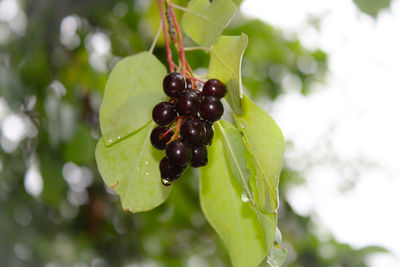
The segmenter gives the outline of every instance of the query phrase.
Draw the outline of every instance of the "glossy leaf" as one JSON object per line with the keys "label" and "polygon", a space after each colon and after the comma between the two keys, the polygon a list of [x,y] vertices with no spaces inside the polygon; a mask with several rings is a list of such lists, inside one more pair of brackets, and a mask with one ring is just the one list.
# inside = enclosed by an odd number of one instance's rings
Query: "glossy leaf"
{"label": "glossy leaf", "polygon": [[223,146],[225,159],[229,170],[233,178],[235,178],[242,189],[241,198],[251,204],[264,231],[266,249],[266,253],[268,254],[273,245],[275,237],[275,231],[277,224],[277,218],[276,213],[265,213],[254,203],[257,196],[256,175],[255,163],[253,157],[244,144],[243,135],[238,129],[231,124],[225,121],[221,121],[217,123],[218,130],[221,134],[223,138]]}
{"label": "glossy leaf", "polygon": [[218,127],[218,131],[219,130],[223,137],[224,148],[224,152],[227,162],[229,169],[233,174],[233,176],[239,183],[246,194],[251,195],[249,182],[251,173],[247,166],[246,161],[245,154],[247,150],[242,141],[243,134],[235,127],[231,124],[225,121],[218,121],[214,127]]}
{"label": "glossy leaf", "polygon": [[215,41],[229,23],[237,10],[236,6],[232,0],[214,0],[211,4],[209,0],[193,0],[188,3],[187,10],[183,17],[182,22],[183,28],[188,36],[192,38],[195,42],[201,46],[210,47]]}
{"label": "glossy leaf", "polygon": [[161,185],[159,169],[159,163],[163,156],[163,152],[153,148],[149,139],[152,130],[155,125],[153,122],[148,124],[142,129],[119,142],[107,147],[104,142],[103,138],[99,140],[96,148],[96,159],[98,168],[101,175],[107,186],[112,187],[120,197],[123,209],[138,212],[150,210],[163,203],[167,198],[171,188]]}
{"label": "glossy leaf", "polygon": [[380,11],[384,9],[389,8],[391,4],[391,0],[353,0],[353,2],[357,5],[360,10],[369,15],[376,18]]}
{"label": "glossy leaf", "polygon": [[215,78],[221,80],[226,84],[228,91],[225,98],[230,105],[233,111],[237,114],[242,114],[241,100],[243,97],[243,92],[241,78],[241,64],[243,55],[248,43],[247,35],[242,34],[239,36],[221,36],[211,48],[211,57],[209,67],[209,71],[207,75],[208,78]]}
{"label": "glossy leaf", "polygon": [[153,55],[148,52],[143,52],[133,56],[127,57],[118,62],[112,71],[108,79],[105,90],[102,104],[100,110],[100,121],[102,134],[106,145],[110,145],[142,127],[151,120],[151,112],[153,107],[164,98],[162,87],[162,80],[166,74],[166,70],[162,63]]}
{"label": "glossy leaf", "polygon": [[238,7],[242,2],[243,0],[233,0],[236,4]]}
{"label": "glossy leaf", "polygon": [[246,96],[243,97],[243,115],[234,115],[237,123],[244,136],[244,140],[254,160],[255,178],[253,183],[255,199],[258,207],[265,212],[271,213],[275,213],[278,207],[278,185],[283,155],[285,147],[285,143],[284,138],[280,129],[272,118],[268,114],[255,104]]}
{"label": "glossy leaf", "polygon": [[266,248],[263,229],[251,204],[242,200],[241,196],[242,192],[242,188],[234,177],[234,172],[230,169],[225,152],[223,137],[219,127],[215,127],[215,134],[212,146],[209,147],[209,164],[200,169],[201,176],[200,181],[200,198],[201,206],[206,217],[209,222],[224,242],[229,253],[233,266],[238,267],[247,267],[258,266],[265,257],[266,253]]}

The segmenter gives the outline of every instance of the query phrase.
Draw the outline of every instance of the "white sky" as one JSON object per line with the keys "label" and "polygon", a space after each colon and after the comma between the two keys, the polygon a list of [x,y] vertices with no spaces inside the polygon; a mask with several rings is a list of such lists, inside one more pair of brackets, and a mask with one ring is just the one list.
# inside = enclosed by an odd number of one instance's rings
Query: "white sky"
{"label": "white sky", "polygon": [[[394,0],[391,10],[382,12],[377,21],[360,12],[350,0],[341,1],[295,0],[268,1],[262,0],[246,0],[242,5],[242,12],[260,18],[273,25],[284,30],[285,34],[291,35],[296,34],[309,49],[319,47],[328,53],[330,73],[325,84],[318,86],[310,96],[304,97],[288,88],[288,93],[280,97],[273,107],[267,107],[282,129],[287,139],[293,141],[294,145],[287,148],[286,159],[290,166],[304,173],[307,181],[304,186],[296,187],[288,194],[291,203],[299,214],[311,215],[332,231],[337,239],[342,242],[347,242],[357,248],[369,245],[381,245],[393,251],[393,256],[376,256],[371,258],[369,266],[400,266],[400,218],[398,205],[400,201],[400,118],[400,1]],[[309,26],[307,20],[311,17],[322,17],[320,32]],[[341,187],[356,181],[356,186],[343,194]]]}

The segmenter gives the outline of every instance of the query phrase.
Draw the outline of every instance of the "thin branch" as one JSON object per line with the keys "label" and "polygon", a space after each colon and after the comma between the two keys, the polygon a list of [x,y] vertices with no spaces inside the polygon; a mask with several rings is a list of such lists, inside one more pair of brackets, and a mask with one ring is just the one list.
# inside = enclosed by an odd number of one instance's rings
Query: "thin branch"
{"label": "thin branch", "polygon": [[182,63],[183,76],[186,78],[186,60],[184,52],[183,40],[182,36],[177,20],[174,12],[169,1],[170,0],[166,0],[166,2],[170,12],[174,25],[176,31],[178,36],[179,45],[180,59]]}
{"label": "thin branch", "polygon": [[165,4],[166,8],[166,12],[165,13],[168,25],[168,32],[171,39],[174,44],[176,44],[177,43],[176,36],[174,29],[174,28],[170,11],[166,3]]}
{"label": "thin branch", "polygon": [[161,19],[164,37],[165,44],[167,57],[167,61],[169,66],[169,71],[172,72],[174,71],[174,65],[172,57],[171,49],[170,49],[168,37],[167,32],[165,25],[165,21],[163,11],[162,4],[162,0],[158,0],[158,4],[160,15],[160,19]]}

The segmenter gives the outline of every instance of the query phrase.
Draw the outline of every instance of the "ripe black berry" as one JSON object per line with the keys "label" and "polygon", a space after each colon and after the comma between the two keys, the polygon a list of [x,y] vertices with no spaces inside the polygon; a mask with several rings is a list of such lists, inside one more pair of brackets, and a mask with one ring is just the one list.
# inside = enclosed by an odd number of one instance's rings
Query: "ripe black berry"
{"label": "ripe black berry", "polygon": [[187,116],[196,115],[198,111],[198,108],[199,100],[196,94],[197,93],[192,92],[195,90],[185,90],[179,97],[177,101],[177,111],[178,111],[180,115]]}
{"label": "ripe black berry", "polygon": [[187,164],[191,160],[192,154],[191,148],[184,142],[181,140],[175,140],[167,145],[166,150],[166,155],[169,160],[173,165],[178,166],[183,166]]}
{"label": "ripe black berry", "polygon": [[192,159],[191,167],[199,167],[207,165],[208,161],[207,154],[207,150],[205,146],[198,146],[193,148]]}
{"label": "ripe black berry", "polygon": [[[167,157],[164,157],[160,162],[159,168],[160,170],[161,178],[166,180],[167,181],[171,182],[179,178],[182,174],[185,168],[186,167],[176,166],[174,165],[169,161]],[[170,183],[168,184],[163,182],[164,185],[170,185]]]}
{"label": "ripe black berry", "polygon": [[168,102],[161,102],[154,107],[152,114],[153,120],[158,124],[162,126],[166,125],[170,123],[174,120],[177,115],[174,105]]}
{"label": "ripe black berry", "polygon": [[205,139],[204,144],[207,145],[211,145],[212,141],[212,140],[214,133],[213,127],[211,122],[206,121],[202,121],[203,124],[205,129]]}
{"label": "ripe black berry", "polygon": [[166,75],[163,81],[163,87],[165,94],[171,97],[178,97],[180,93],[184,90],[185,90],[186,84],[185,79],[182,74],[175,72],[173,72]]}
{"label": "ripe black berry", "polygon": [[206,137],[204,124],[200,121],[198,120],[187,119],[182,125],[180,129],[180,133],[183,139],[190,143],[192,145],[200,144],[200,143],[204,142],[205,138]]}
{"label": "ripe black berry", "polygon": [[192,87],[192,82],[190,78],[189,78],[187,79],[186,80],[186,89],[188,90],[192,90],[193,86]]}
{"label": "ripe black berry", "polygon": [[224,97],[227,91],[226,86],[220,81],[216,79],[209,79],[204,85],[202,91],[203,95],[208,96],[214,96],[218,98],[220,98]]}
{"label": "ripe black berry", "polygon": [[166,148],[166,145],[169,140],[170,140],[174,133],[173,131],[169,131],[169,130],[167,127],[159,126],[155,128],[154,128],[151,134],[150,139],[153,146],[157,149],[162,150]]}
{"label": "ripe black berry", "polygon": [[194,92],[197,96],[199,99],[199,101],[202,95],[202,92],[199,90],[195,89],[191,91]]}
{"label": "ripe black berry", "polygon": [[200,104],[199,109],[201,118],[212,122],[219,120],[223,114],[224,110],[223,104],[221,102],[217,97],[209,96],[208,95]]}

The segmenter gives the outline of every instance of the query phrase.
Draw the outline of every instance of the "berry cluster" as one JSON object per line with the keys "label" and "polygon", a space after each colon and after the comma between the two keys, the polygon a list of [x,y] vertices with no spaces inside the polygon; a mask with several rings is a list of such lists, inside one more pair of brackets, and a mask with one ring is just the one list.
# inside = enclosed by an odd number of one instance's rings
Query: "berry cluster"
{"label": "berry cluster", "polygon": [[153,129],[150,140],[155,149],[166,150],[166,156],[161,160],[160,165],[161,181],[166,186],[171,185],[173,181],[180,177],[187,166],[196,167],[205,166],[208,162],[206,146],[211,144],[214,133],[212,123],[220,119],[224,112],[224,108],[220,99],[225,96],[227,90],[224,84],[220,81],[216,79],[211,79],[205,82],[201,90],[196,86],[199,85],[189,78],[185,79],[180,73],[173,72],[166,75],[163,81],[163,89],[166,95],[171,97],[171,101],[158,103],[153,109],[152,115],[153,119],[159,126]]}

